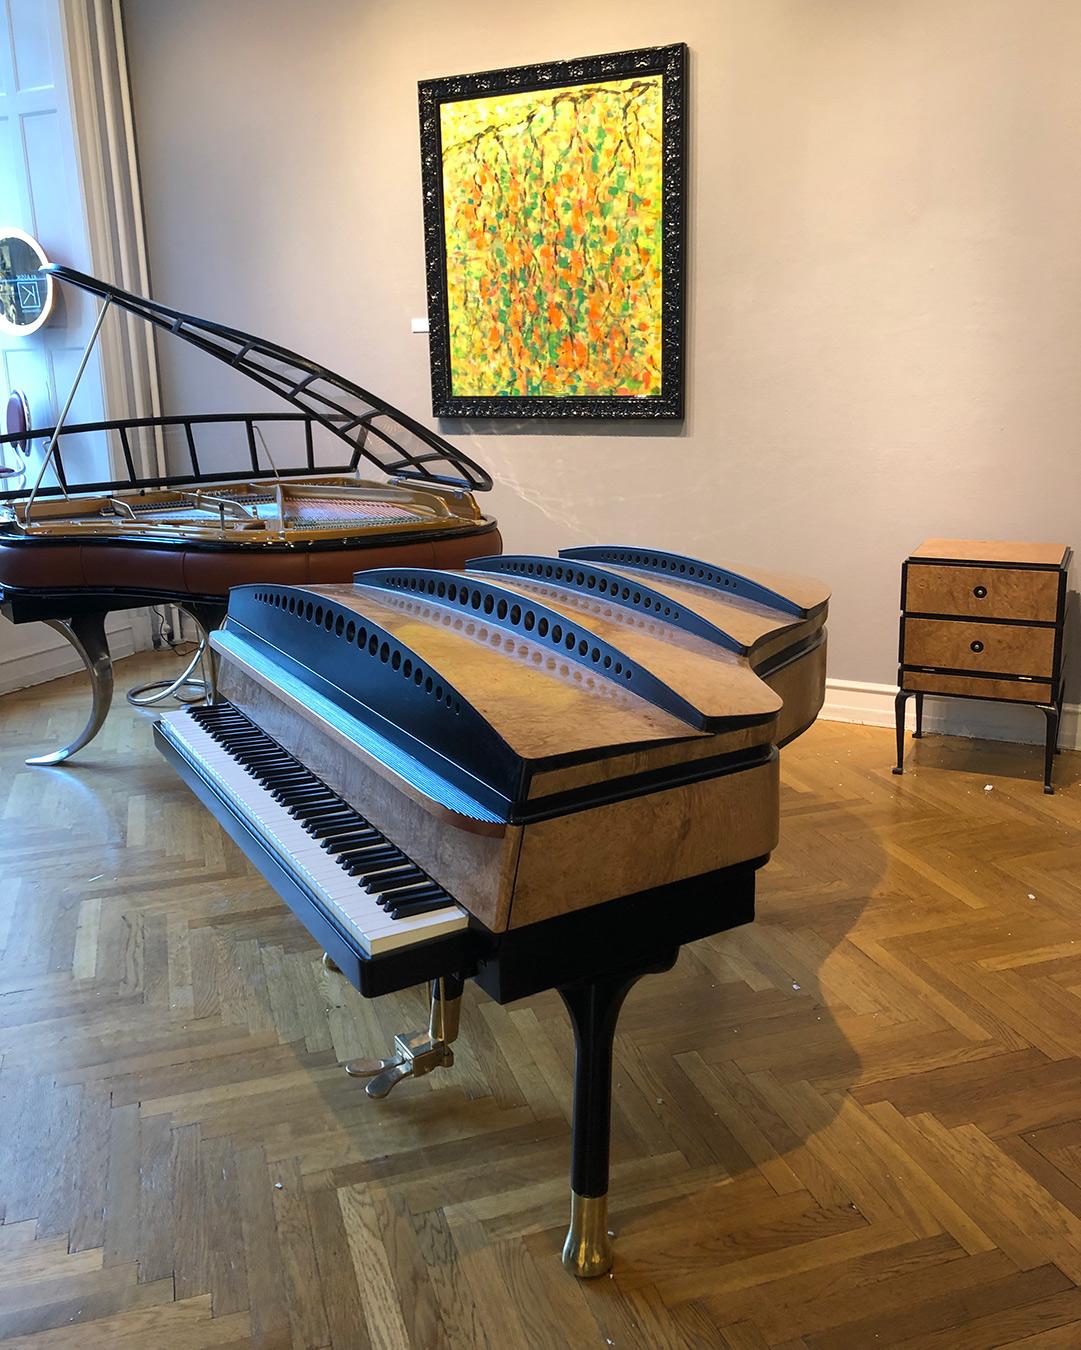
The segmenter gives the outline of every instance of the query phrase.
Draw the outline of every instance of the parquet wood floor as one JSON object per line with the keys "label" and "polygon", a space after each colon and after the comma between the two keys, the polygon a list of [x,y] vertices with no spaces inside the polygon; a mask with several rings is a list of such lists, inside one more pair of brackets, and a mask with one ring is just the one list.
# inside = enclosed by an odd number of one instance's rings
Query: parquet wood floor
{"label": "parquet wood floor", "polygon": [[[570,1036],[554,994],[502,1010],[469,988],[457,1064],[372,1103],[336,1066],[346,1056],[375,1053],[423,1016],[418,994],[367,1003],[323,970],[311,941],[152,750],[147,719],[120,705],[77,769],[27,770],[21,760],[77,724],[86,696],[75,679],[0,699],[0,1220],[0,1340],[8,1346],[188,1350],[204,1347],[726,1347],[730,1350],[1075,1349],[1081,1336],[1081,755],[1062,755],[1055,797],[1041,793],[1036,750],[929,738],[911,751],[905,777],[892,777],[889,732],[823,723],[785,752],[783,843],[761,878],[758,922],[685,951],[673,973],[643,981],[628,999],[617,1044],[612,1217],[618,1254],[614,1275],[584,1287],[563,1274],[558,1257],[566,1219]],[[121,687],[149,669],[148,657],[121,665]]]}

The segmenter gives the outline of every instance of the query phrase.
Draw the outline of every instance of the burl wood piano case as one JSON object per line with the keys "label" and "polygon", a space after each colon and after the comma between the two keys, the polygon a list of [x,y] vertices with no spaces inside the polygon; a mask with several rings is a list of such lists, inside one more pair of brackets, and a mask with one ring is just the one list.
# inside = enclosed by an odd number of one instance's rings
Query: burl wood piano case
{"label": "burl wood piano case", "polygon": [[369,998],[427,980],[433,981],[429,1028],[397,1035],[392,1055],[345,1065],[378,1100],[402,1080],[451,1066],[463,982],[470,978],[501,1004],[547,989],[559,990],[576,1032],[571,1224],[564,1252],[565,1265],[581,1278],[602,1274],[611,1262],[607,1207],[612,1045],[621,1002],[639,977],[671,968],[681,946],[753,919],[755,874],[777,842],[779,823],[778,748],[814,722],[824,691],[828,591],[815,581],[727,567],[644,547],[594,545],[565,551],[558,557],[488,555],[459,570],[401,567],[364,570],[351,585],[290,586],[268,583],[232,589],[226,625],[210,639],[221,661],[218,704],[163,715],[155,731],[161,751],[325,950],[330,966]]}

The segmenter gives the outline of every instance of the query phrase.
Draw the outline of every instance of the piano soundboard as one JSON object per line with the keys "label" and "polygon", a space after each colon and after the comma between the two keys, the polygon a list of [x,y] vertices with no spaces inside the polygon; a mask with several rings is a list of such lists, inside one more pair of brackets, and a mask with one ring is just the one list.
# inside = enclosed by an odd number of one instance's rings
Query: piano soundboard
{"label": "piano soundboard", "polygon": [[322,946],[328,964],[368,997],[429,980],[433,1009],[428,1029],[399,1036],[389,1057],[346,1065],[379,1098],[404,1078],[452,1065],[461,988],[470,977],[501,1003],[555,987],[567,1007],[577,1034],[571,1220],[563,1261],[576,1276],[596,1276],[611,1264],[607,1201],[612,1039],[622,998],[641,975],[670,968],[682,944],[753,919],[754,875],[776,843],[779,824],[778,748],[812,723],[824,698],[826,591],[819,583],[633,547],[599,546],[564,551],[558,558],[510,555],[477,559],[461,571],[397,567],[358,572],[353,584],[310,587],[255,585],[232,590],[225,627],[213,635],[222,702],[163,715],[155,730],[160,749]]}

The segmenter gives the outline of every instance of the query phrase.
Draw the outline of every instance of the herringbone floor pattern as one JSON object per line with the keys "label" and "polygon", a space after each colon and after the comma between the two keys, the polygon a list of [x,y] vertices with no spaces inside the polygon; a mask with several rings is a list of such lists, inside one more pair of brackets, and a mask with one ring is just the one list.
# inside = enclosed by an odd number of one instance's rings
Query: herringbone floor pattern
{"label": "herringbone floor pattern", "polygon": [[[891,736],[879,730],[822,724],[785,752],[783,843],[761,878],[758,922],[685,951],[674,971],[638,985],[622,1017],[616,1078],[612,1217],[618,1252],[614,1276],[583,1287],[564,1274],[557,1258],[566,1220],[570,1041],[554,994],[503,1010],[469,989],[457,1064],[373,1104],[335,1066],[346,1056],[375,1053],[424,1015],[417,995],[367,1003],[323,970],[311,941],[152,750],[146,718],[120,706],[77,769],[25,770],[23,755],[60,739],[84,709],[81,683],[67,680],[1,701],[0,982],[0,1337],[7,1346],[186,1350],[201,1347],[717,1347],[1074,1350],[1081,1337],[1081,756],[1063,755],[1056,797],[1041,794],[1035,750],[929,739],[914,750],[904,779],[890,777]],[[148,669],[147,658],[120,666],[122,685]]]}

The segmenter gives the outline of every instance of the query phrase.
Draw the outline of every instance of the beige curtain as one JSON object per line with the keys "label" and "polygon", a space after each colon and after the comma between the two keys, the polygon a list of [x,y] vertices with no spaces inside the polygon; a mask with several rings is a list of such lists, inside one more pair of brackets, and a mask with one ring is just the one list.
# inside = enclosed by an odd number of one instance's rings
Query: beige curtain
{"label": "beige curtain", "polygon": [[[76,143],[94,275],[145,296],[150,289],[127,65],[119,0],[60,0]],[[153,416],[160,412],[158,373],[153,331],[145,322],[115,309],[102,329],[100,348],[106,409],[108,417]],[[159,438],[139,438],[140,471],[149,474],[164,472],[164,447]]]}

